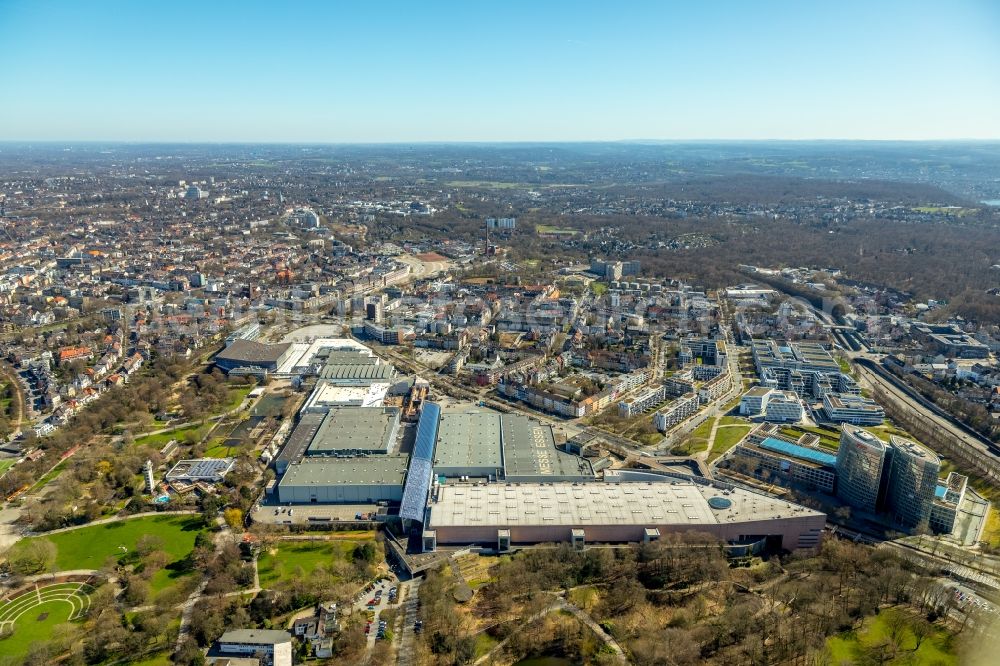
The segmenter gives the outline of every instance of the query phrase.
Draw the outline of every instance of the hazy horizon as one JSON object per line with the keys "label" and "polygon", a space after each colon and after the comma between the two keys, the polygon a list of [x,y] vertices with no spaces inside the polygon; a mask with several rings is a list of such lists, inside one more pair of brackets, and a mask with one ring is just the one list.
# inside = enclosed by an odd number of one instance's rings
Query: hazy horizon
{"label": "hazy horizon", "polygon": [[0,139],[0,146],[39,145],[70,146],[124,145],[129,146],[291,146],[311,147],[350,146],[354,147],[379,146],[530,146],[587,145],[635,145],[639,146],[676,145],[704,145],[803,144],[898,144],[902,145],[939,144],[945,145],[960,144],[1000,144],[1000,138],[957,138],[881,139],[829,138],[819,139],[787,139],[783,138],[741,139],[696,138],[688,139],[625,139],[499,140],[462,140],[332,141],[309,140],[295,141],[273,140],[186,140],[72,139]]}

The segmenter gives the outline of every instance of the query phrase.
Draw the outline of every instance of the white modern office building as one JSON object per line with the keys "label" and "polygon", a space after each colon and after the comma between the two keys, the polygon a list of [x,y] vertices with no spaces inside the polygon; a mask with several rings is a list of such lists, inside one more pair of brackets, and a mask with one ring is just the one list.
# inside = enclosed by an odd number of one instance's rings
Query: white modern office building
{"label": "white modern office building", "polygon": [[218,649],[222,654],[249,657],[264,655],[272,666],[292,666],[293,662],[291,636],[287,631],[281,630],[255,629],[239,629],[225,632],[218,640]]}
{"label": "white modern office building", "polygon": [[878,425],[883,424],[885,415],[883,408],[871,399],[858,395],[827,393],[823,398],[823,410],[829,420],[838,423],[848,423],[854,425]]}
{"label": "white modern office building", "polygon": [[794,423],[803,419],[804,411],[800,398],[794,392],[786,391],[776,391],[770,395],[765,408],[765,420],[772,422]]}

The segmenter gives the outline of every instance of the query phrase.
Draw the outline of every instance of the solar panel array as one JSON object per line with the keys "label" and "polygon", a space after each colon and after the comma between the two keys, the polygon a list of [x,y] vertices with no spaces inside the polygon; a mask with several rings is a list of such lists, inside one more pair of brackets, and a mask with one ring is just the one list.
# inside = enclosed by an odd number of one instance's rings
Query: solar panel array
{"label": "solar panel array", "polygon": [[831,454],[787,442],[771,437],[767,437],[758,445],[762,448],[813,462],[831,467],[836,467],[837,457]]}

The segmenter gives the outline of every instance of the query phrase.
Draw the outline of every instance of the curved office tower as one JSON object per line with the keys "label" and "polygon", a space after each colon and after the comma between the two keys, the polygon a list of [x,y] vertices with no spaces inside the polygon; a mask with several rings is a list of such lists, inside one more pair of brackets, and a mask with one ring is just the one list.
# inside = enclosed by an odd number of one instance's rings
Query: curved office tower
{"label": "curved office tower", "polygon": [[911,440],[893,435],[890,439],[891,455],[886,497],[887,508],[892,514],[894,520],[902,526],[913,528],[928,524],[934,499],[941,462],[936,454],[918,443]]}
{"label": "curved office tower", "polygon": [[886,467],[888,449],[887,444],[870,433],[858,427],[843,423],[836,466],[837,472],[837,497],[851,506],[874,514],[878,508],[883,475]]}

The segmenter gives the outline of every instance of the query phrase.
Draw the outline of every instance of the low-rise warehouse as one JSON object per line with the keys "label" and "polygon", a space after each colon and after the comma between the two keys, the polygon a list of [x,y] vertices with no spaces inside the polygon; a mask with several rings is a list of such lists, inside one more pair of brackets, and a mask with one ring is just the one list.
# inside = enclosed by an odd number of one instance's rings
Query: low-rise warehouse
{"label": "low-rise warehouse", "polygon": [[437,446],[434,459],[434,474],[451,478],[464,477],[483,478],[491,480],[504,479],[508,481],[589,481],[595,478],[594,470],[589,460],[558,449],[555,444],[552,428],[526,416],[514,414],[503,414],[486,410],[442,412],[437,433]]}
{"label": "low-rise warehouse", "polygon": [[593,480],[595,475],[590,462],[586,459],[567,453],[556,448],[551,427],[522,415],[502,414],[500,420],[505,480],[512,482],[568,481],[572,482]]}
{"label": "low-rise warehouse", "polygon": [[369,504],[380,501],[400,502],[402,498],[404,481],[406,476],[407,456],[382,456],[365,457],[305,459],[301,462],[290,464],[277,485],[278,500],[282,503],[346,503]]}
{"label": "low-rise warehouse", "polygon": [[438,425],[437,445],[434,462],[435,473],[443,476],[454,477],[466,476],[488,478],[494,480],[502,473],[503,461],[501,450],[501,415],[490,411],[473,411],[471,412],[443,412]]}
{"label": "low-rise warehouse", "polygon": [[237,339],[214,357],[215,365],[228,374],[238,370],[250,374],[265,374],[275,372],[286,359],[291,351],[291,345],[287,343],[267,344],[245,339]]}
{"label": "low-rise warehouse", "polygon": [[582,542],[623,543],[647,540],[649,534],[685,531],[707,533],[727,542],[742,543],[766,541],[768,548],[792,550],[817,547],[827,517],[821,512],[744,489],[677,479],[665,482],[575,483],[514,483],[441,485],[430,502],[426,529],[432,544],[528,544],[571,541],[578,546]]}
{"label": "low-rise warehouse", "polygon": [[324,416],[320,425],[305,451],[306,456],[343,456],[361,454],[387,453],[391,451],[399,428],[399,410],[395,408],[373,407],[349,407],[345,408],[333,408]]}
{"label": "low-rise warehouse", "polygon": [[273,666],[291,666],[293,662],[291,635],[285,630],[238,629],[225,632],[218,640],[218,649],[221,654],[247,655],[255,659],[258,663],[262,663],[261,655]]}
{"label": "low-rise warehouse", "polygon": [[365,363],[352,364],[326,365],[320,372],[319,377],[329,383],[341,386],[366,386],[376,383],[390,383],[394,381],[397,375],[395,368],[387,364]]}
{"label": "low-rise warehouse", "polygon": [[319,380],[302,409],[301,413],[312,413],[325,412],[334,407],[377,407],[382,405],[391,384],[384,382],[379,382],[363,385],[342,386],[325,380]]}
{"label": "low-rise warehouse", "polygon": [[328,360],[335,354],[342,353],[353,354],[361,356],[372,356],[371,350],[359,342],[344,338],[317,338],[307,342],[298,340],[290,342],[288,353],[279,365],[276,372],[280,376],[286,376],[317,373]]}
{"label": "low-rise warehouse", "polygon": [[289,464],[300,461],[305,455],[307,449],[324,421],[326,413],[306,413],[302,414],[285,444],[275,461],[275,468],[278,475],[283,475]]}
{"label": "low-rise warehouse", "polygon": [[307,456],[346,456],[360,454],[390,453],[393,449],[399,426],[399,410],[395,408],[373,407],[332,408],[327,412],[303,413],[275,461],[276,472],[280,475],[284,473],[289,465],[300,461]]}

